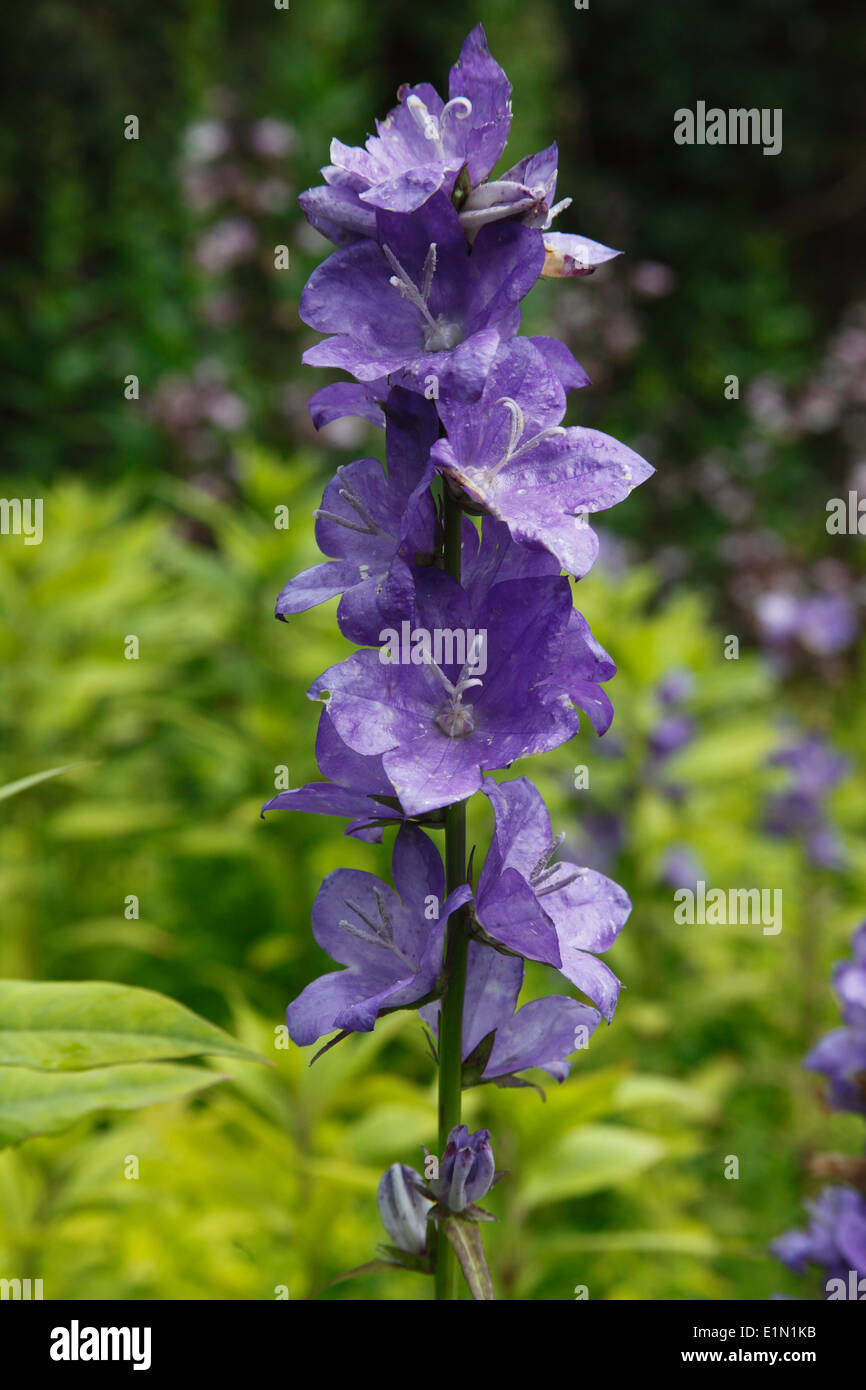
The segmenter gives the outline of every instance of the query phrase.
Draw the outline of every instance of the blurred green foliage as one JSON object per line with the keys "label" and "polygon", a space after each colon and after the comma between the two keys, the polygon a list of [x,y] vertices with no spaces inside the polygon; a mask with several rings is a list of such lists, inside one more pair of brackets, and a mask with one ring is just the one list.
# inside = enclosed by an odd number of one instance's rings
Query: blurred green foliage
{"label": "blurred green foliage", "polygon": [[[434,1131],[433,1071],[416,1018],[398,1015],[307,1067],[311,1051],[273,1045],[286,1001],[326,963],[309,936],[309,908],[322,875],[342,863],[387,871],[387,851],[343,838],[339,821],[256,813],[283,764],[295,785],[313,774],[314,707],[302,697],[308,681],[342,649],[330,605],[282,627],[268,613],[281,577],[313,559],[307,516],[317,496],[307,456],[285,463],[255,448],[242,455],[239,498],[230,505],[161,481],[162,501],[141,502],[126,483],[97,488],[69,480],[52,487],[45,516],[52,543],[0,549],[4,782],[61,759],[91,764],[29,788],[5,803],[0,842],[4,977],[119,979],[174,995],[276,1061],[275,1071],[219,1063],[236,1077],[201,1100],[98,1123],[0,1155],[1,1264],[45,1278],[50,1297],[272,1297],[278,1285],[303,1298],[370,1254],[379,1238],[374,1192],[380,1171],[398,1158],[415,1164]],[[813,1080],[800,1074],[799,1055],[834,1012],[825,982],[863,899],[862,804],[844,782],[832,808],[852,851],[849,870],[831,875],[808,868],[797,845],[761,834],[761,809],[779,773],[764,766],[775,743],[778,689],[757,657],[729,661],[696,593],[659,598],[659,579],[646,567],[615,575],[599,567],[577,593],[600,639],[617,653],[615,755],[586,727],[568,750],[526,764],[571,841],[590,815],[614,807],[625,817],[624,848],[612,868],[637,905],[609,960],[627,985],[614,1023],[576,1057],[572,1079],[546,1095],[482,1088],[467,1094],[468,1118],[494,1131],[498,1161],[512,1171],[491,1202],[502,1221],[486,1237],[502,1297],[569,1298],[584,1283],[593,1297],[762,1297],[785,1281],[763,1247],[796,1213],[804,1156],[818,1144],[852,1137],[844,1118],[821,1119]],[[715,883],[782,887],[785,925],[777,937],[753,927],[674,927],[672,895],[659,870],[666,851],[688,842]],[[684,667],[693,673],[696,738],[673,760],[677,799],[646,766],[661,676]],[[335,1288],[327,1297],[423,1298],[427,1286],[408,1275],[379,1275]],[[558,989],[556,974],[531,967],[526,997]],[[471,840],[487,842],[486,806],[472,807]],[[209,528],[211,547],[186,534],[191,517]],[[572,764],[589,768],[590,788],[575,791]],[[274,528],[274,508],[289,505],[291,529]],[[739,1181],[723,1177],[728,1154],[740,1157]],[[124,1177],[126,1155],[139,1156],[139,1180]],[[128,635],[139,636],[138,660],[123,656]],[[139,897],[140,918],[124,916],[127,895]]]}

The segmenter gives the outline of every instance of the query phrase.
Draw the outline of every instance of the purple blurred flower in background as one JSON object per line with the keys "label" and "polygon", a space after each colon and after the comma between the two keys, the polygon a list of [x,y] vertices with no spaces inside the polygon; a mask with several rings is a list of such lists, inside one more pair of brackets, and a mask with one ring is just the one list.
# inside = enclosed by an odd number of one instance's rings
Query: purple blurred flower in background
{"label": "purple blurred flower in background", "polygon": [[671,756],[685,746],[692,738],[695,727],[695,721],[687,715],[678,714],[664,717],[649,731],[648,744],[652,754],[660,760]]}
{"label": "purple blurred flower in background", "polygon": [[254,256],[257,245],[256,229],[247,219],[240,217],[227,217],[218,222],[201,235],[195,247],[194,259],[201,268],[211,274],[219,274]]}
{"label": "purple blurred flower in background", "polygon": [[830,1082],[829,1103],[835,1109],[866,1114],[866,922],[854,934],[852,941],[853,960],[836,962],[833,981],[846,1026],[835,1030],[821,1038],[807,1055],[804,1064],[807,1068],[822,1073]]}
{"label": "purple blurred flower in background", "polygon": [[783,652],[786,647],[797,643],[811,656],[824,657],[835,656],[848,648],[856,638],[858,630],[857,609],[851,597],[843,592],[802,596],[790,589],[778,588],[761,593],[755,600],[754,612],[760,636],[770,649]]}
{"label": "purple blurred flower in background", "polygon": [[840,1280],[847,1287],[851,1270],[858,1279],[866,1277],[866,1196],[850,1188],[835,1186],[824,1189],[816,1200],[804,1203],[810,1219],[807,1229],[788,1232],[771,1243],[771,1251],[795,1273],[805,1273],[810,1264],[821,1268],[827,1280]]}
{"label": "purple blurred flower in background", "polygon": [[[805,1203],[811,1219],[807,1229],[788,1232],[771,1245],[771,1251],[794,1271],[802,1274],[810,1263],[822,1267],[826,1276],[825,1291],[828,1299],[862,1298],[866,1287],[858,1288],[860,1279],[866,1281],[866,1195],[854,1187],[833,1186],[825,1188],[814,1202]],[[803,1061],[806,1067],[824,1074],[830,1082],[828,1101],[831,1108],[866,1115],[866,921],[855,930],[852,939],[853,959],[835,963],[833,979],[846,1027],[834,1031],[820,1039]],[[866,1180],[866,1160],[847,1161],[848,1173],[858,1173],[860,1188]],[[837,1173],[847,1164],[831,1158],[829,1171]]]}
{"label": "purple blurred flower in background", "polygon": [[790,775],[789,786],[770,797],[765,814],[765,830],[771,835],[782,838],[795,837],[802,841],[812,863],[817,867],[841,869],[847,861],[844,847],[829,818],[825,805],[828,795],[849,771],[849,761],[828,743],[821,733],[811,731],[797,738],[795,742],[775,753],[770,760],[771,765],[788,768]]}
{"label": "purple blurred flower in background", "polygon": [[249,131],[249,143],[252,150],[261,158],[283,159],[293,152],[296,141],[295,132],[289,124],[277,118],[266,117],[254,122]]}
{"label": "purple blurred flower in background", "polygon": [[703,866],[691,847],[685,844],[678,844],[670,847],[663,857],[660,868],[660,879],[668,886],[675,889],[686,887],[692,887],[705,876]]}

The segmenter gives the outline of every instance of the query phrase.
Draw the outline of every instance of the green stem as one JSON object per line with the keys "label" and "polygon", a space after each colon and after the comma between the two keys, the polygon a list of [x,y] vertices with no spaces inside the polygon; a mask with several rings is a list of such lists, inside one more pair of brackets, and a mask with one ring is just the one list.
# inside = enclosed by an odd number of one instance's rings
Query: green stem
{"label": "green stem", "polygon": [[[442,1001],[439,1034],[439,1155],[443,1153],[450,1131],[461,1121],[462,1081],[462,1027],[468,951],[467,911],[465,907],[452,914],[448,925],[445,957],[446,985]],[[446,807],[445,842],[446,894],[450,893],[466,881],[466,812],[465,801]],[[445,546],[444,550],[445,569],[459,581],[461,576],[461,549],[462,511],[450,496],[446,485],[444,491]],[[437,1300],[458,1300],[460,1292],[460,1269],[455,1255],[443,1233],[438,1242],[435,1279]]]}

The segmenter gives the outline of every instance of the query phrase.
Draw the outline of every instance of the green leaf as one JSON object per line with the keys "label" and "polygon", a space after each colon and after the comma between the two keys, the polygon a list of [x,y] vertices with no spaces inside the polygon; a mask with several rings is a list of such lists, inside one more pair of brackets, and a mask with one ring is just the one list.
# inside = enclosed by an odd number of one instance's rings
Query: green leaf
{"label": "green leaf", "polygon": [[569,1197],[581,1196],[626,1182],[660,1159],[665,1153],[665,1144],[655,1136],[634,1129],[607,1124],[583,1126],[568,1133],[557,1143],[541,1151],[532,1165],[523,1194],[523,1200],[528,1208]]}
{"label": "green leaf", "polygon": [[132,1062],[212,1054],[259,1061],[265,1060],[213,1025],[175,1001],[149,990],[106,982],[43,982],[0,980],[0,1066],[33,1067],[54,1071],[75,1070]]}
{"label": "green leaf", "polygon": [[701,785],[714,780],[728,781],[741,777],[754,778],[755,769],[763,766],[769,754],[778,742],[778,733],[764,717],[728,723],[700,736],[679,753],[669,760],[666,771],[672,780]]}
{"label": "green leaf", "polygon": [[708,1259],[719,1254],[719,1242],[708,1232],[698,1229],[676,1229],[660,1230],[617,1230],[602,1232],[555,1234],[551,1237],[536,1239],[535,1248],[545,1259],[564,1258],[586,1253],[630,1252],[687,1255]]}
{"label": "green leaf", "polygon": [[90,762],[76,762],[71,764],[60,766],[31,775],[0,787],[0,800],[13,796],[43,781],[82,767],[95,765]]}
{"label": "green leaf", "polygon": [[624,1078],[615,1095],[615,1110],[621,1111],[648,1106],[659,1106],[684,1111],[699,1117],[710,1117],[716,1108],[713,1100],[694,1086],[666,1076],[651,1074],[633,1074]]}
{"label": "green leaf", "polygon": [[57,1133],[88,1114],[105,1109],[132,1109],[179,1098],[225,1079],[215,1072],[171,1063],[104,1067],[77,1073],[55,1073],[33,1070],[18,1066],[0,1066],[0,1147],[18,1143],[34,1135]]}

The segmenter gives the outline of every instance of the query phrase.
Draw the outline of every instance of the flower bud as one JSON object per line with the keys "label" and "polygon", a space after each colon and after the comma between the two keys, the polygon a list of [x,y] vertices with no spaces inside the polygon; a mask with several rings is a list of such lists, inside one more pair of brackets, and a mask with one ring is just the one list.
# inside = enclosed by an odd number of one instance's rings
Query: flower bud
{"label": "flower bud", "polygon": [[431,1203],[417,1189],[416,1184],[422,1184],[421,1176],[408,1165],[395,1163],[384,1174],[379,1184],[377,1198],[381,1218],[386,1229],[397,1247],[408,1253],[419,1255],[425,1252],[427,1238],[427,1216]]}
{"label": "flower bud", "polygon": [[482,1199],[491,1187],[495,1173],[495,1165],[488,1131],[483,1128],[470,1136],[466,1125],[459,1125],[451,1131],[440,1165],[438,1177],[429,1183],[430,1189],[441,1203],[455,1213]]}

